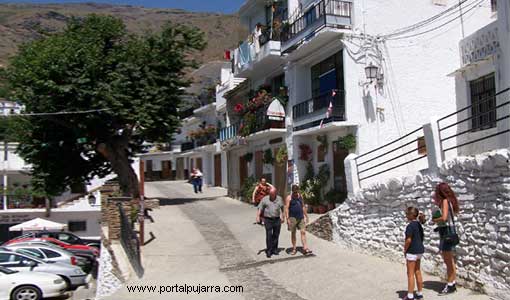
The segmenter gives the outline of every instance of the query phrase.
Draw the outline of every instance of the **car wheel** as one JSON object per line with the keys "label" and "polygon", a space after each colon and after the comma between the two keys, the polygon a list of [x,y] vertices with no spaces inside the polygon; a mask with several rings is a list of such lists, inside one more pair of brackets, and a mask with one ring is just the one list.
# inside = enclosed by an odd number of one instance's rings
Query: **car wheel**
{"label": "car wheel", "polygon": [[40,289],[34,286],[30,286],[29,285],[25,286],[21,286],[16,288],[11,294],[11,300],[40,300],[42,295]]}
{"label": "car wheel", "polygon": [[59,275],[64,281],[66,284],[66,290],[70,290],[71,288],[71,282],[69,278],[63,275]]}

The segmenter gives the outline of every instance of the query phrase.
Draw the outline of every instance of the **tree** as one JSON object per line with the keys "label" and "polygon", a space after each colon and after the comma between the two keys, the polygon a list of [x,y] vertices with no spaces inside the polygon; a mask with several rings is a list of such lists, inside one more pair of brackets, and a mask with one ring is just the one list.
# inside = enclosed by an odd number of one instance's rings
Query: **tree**
{"label": "tree", "polygon": [[49,194],[56,194],[72,184],[89,180],[96,175],[102,176],[112,171],[116,173],[124,196],[139,197],[139,190],[136,175],[131,166],[133,156],[143,150],[144,143],[168,142],[179,123],[177,111],[183,91],[189,84],[184,75],[187,70],[196,66],[196,62],[191,59],[192,53],[205,49],[203,33],[193,28],[169,23],[158,33],[147,33],[141,36],[129,34],[121,20],[110,16],[91,15],[83,19],[72,19],[64,31],[24,45],[10,63],[6,71],[6,75],[13,98],[25,106],[27,112],[38,113],[98,110],[90,113],[36,116],[20,119],[22,130],[18,130],[17,139],[20,143],[18,151],[23,158],[33,166],[34,177]]}

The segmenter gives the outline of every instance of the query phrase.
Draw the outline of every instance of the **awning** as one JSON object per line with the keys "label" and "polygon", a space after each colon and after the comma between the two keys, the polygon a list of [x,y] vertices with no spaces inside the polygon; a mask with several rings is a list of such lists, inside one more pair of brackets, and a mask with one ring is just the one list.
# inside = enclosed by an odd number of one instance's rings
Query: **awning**
{"label": "awning", "polygon": [[40,218],[35,218],[35,219],[9,227],[9,231],[40,231],[44,230],[55,231],[60,231],[66,229],[67,225],[55,222]]}
{"label": "awning", "polygon": [[272,102],[270,104],[267,110],[267,116],[268,116],[270,120],[275,120],[280,121],[284,119],[285,115],[285,109],[282,104],[278,99],[274,98]]}

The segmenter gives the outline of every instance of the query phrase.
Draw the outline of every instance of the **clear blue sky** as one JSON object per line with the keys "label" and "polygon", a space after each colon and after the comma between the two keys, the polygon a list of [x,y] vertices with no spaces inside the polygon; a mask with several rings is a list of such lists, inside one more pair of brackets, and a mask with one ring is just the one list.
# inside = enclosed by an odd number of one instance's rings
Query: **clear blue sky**
{"label": "clear blue sky", "polygon": [[123,4],[140,6],[158,8],[179,8],[194,11],[232,13],[237,12],[241,5],[246,0],[96,0],[92,1],[90,0],[86,1],[74,0],[55,0],[51,1],[39,0],[23,0],[19,1],[13,0],[0,0],[0,3],[45,3],[65,3],[88,2],[106,3],[115,4]]}

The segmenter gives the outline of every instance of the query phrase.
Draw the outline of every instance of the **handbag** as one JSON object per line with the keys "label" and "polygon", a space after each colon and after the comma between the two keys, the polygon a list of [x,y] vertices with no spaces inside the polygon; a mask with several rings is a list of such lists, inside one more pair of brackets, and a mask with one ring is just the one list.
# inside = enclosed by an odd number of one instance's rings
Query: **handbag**
{"label": "handbag", "polygon": [[448,203],[449,213],[450,214],[453,226],[447,226],[445,235],[444,235],[443,239],[445,242],[454,246],[458,245],[460,243],[460,239],[457,233],[456,228],[453,212],[452,208],[451,207],[451,203]]}

